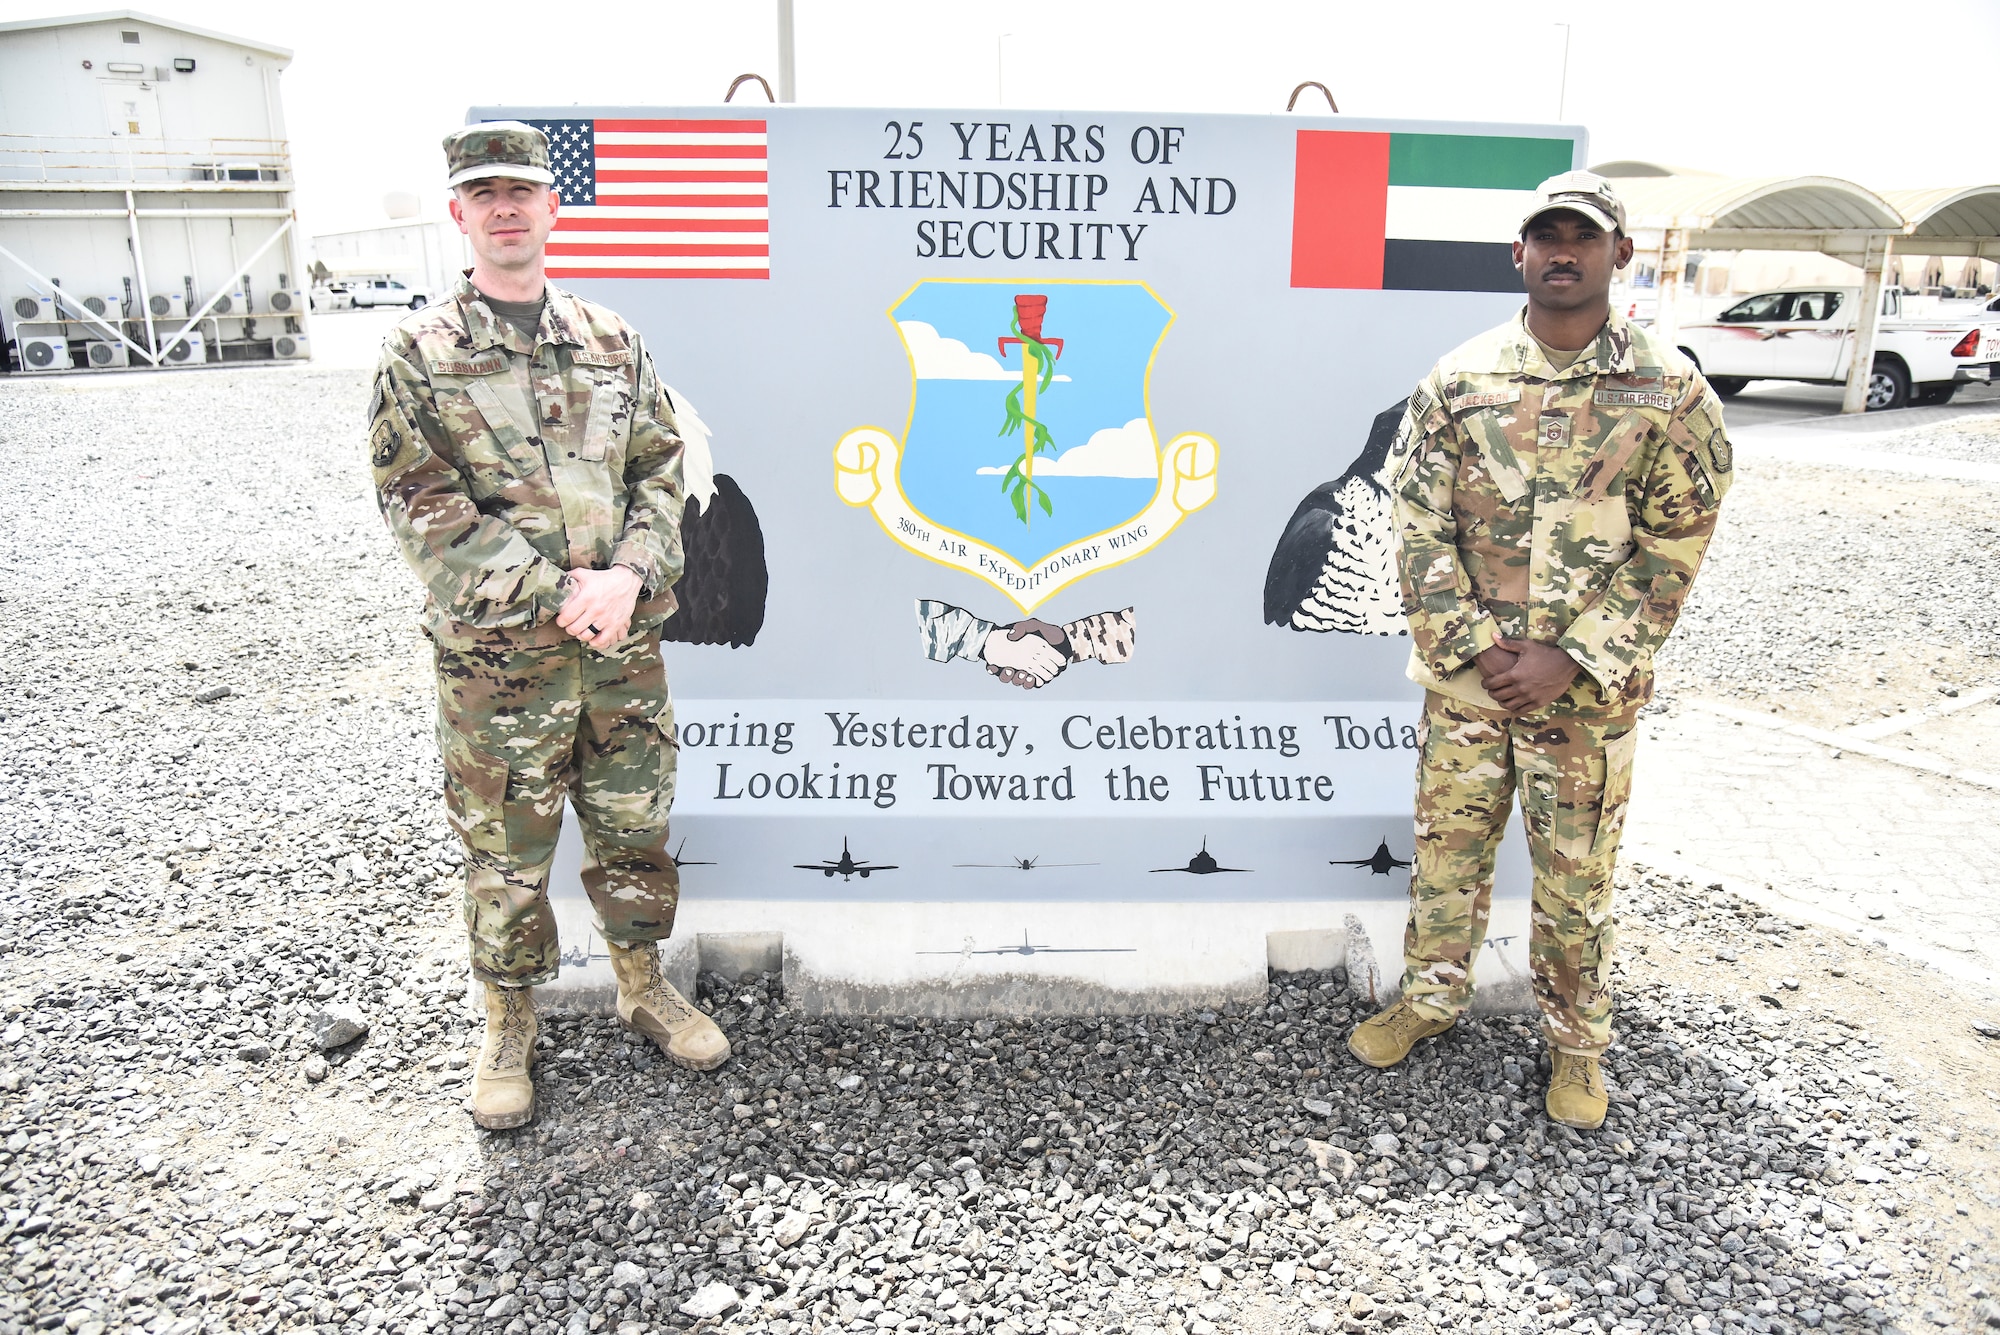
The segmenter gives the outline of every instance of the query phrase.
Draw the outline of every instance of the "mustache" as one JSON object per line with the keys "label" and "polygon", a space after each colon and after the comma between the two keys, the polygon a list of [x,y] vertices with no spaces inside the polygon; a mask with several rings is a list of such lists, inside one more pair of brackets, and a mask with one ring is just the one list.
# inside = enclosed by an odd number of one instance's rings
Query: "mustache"
{"label": "mustache", "polygon": [[1579,278],[1583,275],[1578,268],[1566,265],[1554,265],[1543,270],[1541,276],[1545,280],[1558,275],[1565,275]]}

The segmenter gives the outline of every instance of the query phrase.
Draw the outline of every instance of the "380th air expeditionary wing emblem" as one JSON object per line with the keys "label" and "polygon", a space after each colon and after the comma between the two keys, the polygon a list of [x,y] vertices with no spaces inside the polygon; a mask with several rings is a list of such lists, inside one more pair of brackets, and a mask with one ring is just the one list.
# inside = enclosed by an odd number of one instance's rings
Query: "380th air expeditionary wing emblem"
{"label": "380th air expeditionary wing emblem", "polygon": [[1151,363],[1175,316],[1146,283],[1006,280],[920,281],[890,310],[911,361],[915,384],[909,420],[902,442],[878,427],[858,427],[842,436],[835,449],[837,494],[849,505],[869,508],[890,538],[916,554],[985,579],[1027,612],[1073,581],[1146,553],[1216,494],[1217,445],[1208,435],[1184,431],[1161,447],[1151,419],[1148,393]]}

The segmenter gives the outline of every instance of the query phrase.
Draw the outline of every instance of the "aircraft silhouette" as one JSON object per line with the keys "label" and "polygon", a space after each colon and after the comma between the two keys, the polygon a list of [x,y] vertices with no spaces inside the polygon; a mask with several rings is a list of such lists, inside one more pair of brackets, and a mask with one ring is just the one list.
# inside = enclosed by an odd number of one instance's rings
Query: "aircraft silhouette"
{"label": "aircraft silhouette", "polygon": [[1151,869],[1153,873],[1168,872],[1184,872],[1190,874],[1203,875],[1230,872],[1248,872],[1252,869],[1231,868],[1219,866],[1214,857],[1206,850],[1206,841],[1204,837],[1201,849],[1184,867],[1161,868]]}
{"label": "aircraft silhouette", "polygon": [[1397,859],[1392,855],[1384,839],[1373,854],[1369,858],[1354,860],[1330,860],[1328,865],[1341,865],[1368,868],[1372,874],[1385,875],[1395,868],[1405,868],[1412,866],[1410,862]]}
{"label": "aircraft silhouette", "polygon": [[1029,943],[1028,933],[1024,930],[1023,941],[1020,945],[1001,948],[957,951],[921,951],[916,953],[924,955],[986,955],[1013,954],[1023,956],[1030,956],[1040,953],[1136,953],[1136,948],[1057,948],[1044,946],[1038,947]]}
{"label": "aircraft silhouette", "polygon": [[675,866],[680,867],[706,865],[719,865],[712,861],[691,861],[683,859],[680,855],[687,841],[685,837],[671,855]]}
{"label": "aircraft silhouette", "polygon": [[1100,865],[1095,863],[1043,864],[1039,855],[1031,858],[1014,857],[1008,864],[953,864],[955,868],[970,868],[1003,869],[1026,871],[1032,871],[1044,865],[1051,868],[1064,867],[1078,867]]}
{"label": "aircraft silhouette", "polygon": [[832,861],[808,864],[794,864],[796,868],[820,872],[829,878],[839,873],[845,881],[857,875],[866,880],[872,872],[897,869],[895,864],[874,865],[865,860],[854,860],[848,848],[848,841],[844,837],[842,855],[837,862]]}

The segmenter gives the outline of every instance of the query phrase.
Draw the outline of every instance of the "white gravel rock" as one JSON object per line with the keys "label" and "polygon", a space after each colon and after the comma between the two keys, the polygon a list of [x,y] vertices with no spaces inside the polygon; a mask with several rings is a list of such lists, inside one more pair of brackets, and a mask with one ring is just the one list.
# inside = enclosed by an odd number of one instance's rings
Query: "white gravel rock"
{"label": "white gravel rock", "polygon": [[773,1238],[781,1248],[789,1248],[797,1244],[805,1235],[811,1226],[810,1216],[795,1210],[786,1213],[777,1223],[773,1230]]}
{"label": "white gravel rock", "polygon": [[737,1307],[740,1300],[736,1290],[727,1284],[718,1282],[706,1285],[677,1309],[684,1315],[698,1319],[719,1317]]}
{"label": "white gravel rock", "polygon": [[313,1041],[323,1051],[344,1047],[369,1033],[370,1024],[356,1007],[340,1005],[313,1014],[307,1019]]}

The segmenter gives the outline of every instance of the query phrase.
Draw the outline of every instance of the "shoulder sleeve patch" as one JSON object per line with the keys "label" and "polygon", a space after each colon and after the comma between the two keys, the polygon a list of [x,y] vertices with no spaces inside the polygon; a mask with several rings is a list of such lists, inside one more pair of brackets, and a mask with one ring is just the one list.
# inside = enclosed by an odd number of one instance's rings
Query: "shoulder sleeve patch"
{"label": "shoulder sleeve patch", "polygon": [[1420,423],[1426,419],[1436,404],[1427,386],[1420,384],[1413,392],[1408,400],[1405,420]]}
{"label": "shoulder sleeve patch", "polygon": [[403,452],[405,440],[403,434],[387,416],[380,416],[376,422],[370,436],[371,462],[376,470],[385,470],[393,466]]}
{"label": "shoulder sleeve patch", "polygon": [[1673,429],[1684,450],[1695,455],[1706,469],[1725,483],[1733,468],[1733,448],[1728,438],[1719,405],[1710,391],[1694,396],[1683,410]]}
{"label": "shoulder sleeve patch", "polygon": [[1408,400],[1406,409],[1390,445],[1389,455],[1392,460],[1401,460],[1410,452],[1413,442],[1424,434],[1422,425],[1426,412],[1423,406],[1426,400],[1421,390]]}
{"label": "shoulder sleeve patch", "polygon": [[1682,417],[1690,434],[1695,440],[1705,440],[1718,433],[1720,425],[1715,415],[1709,409],[1705,396],[1700,396],[1690,403]]}
{"label": "shoulder sleeve patch", "polygon": [[1432,382],[1427,380],[1418,386],[1407,401],[1405,411],[1390,447],[1390,459],[1395,465],[1393,472],[1399,484],[1402,478],[1428,450],[1429,439],[1450,420],[1444,411]]}

